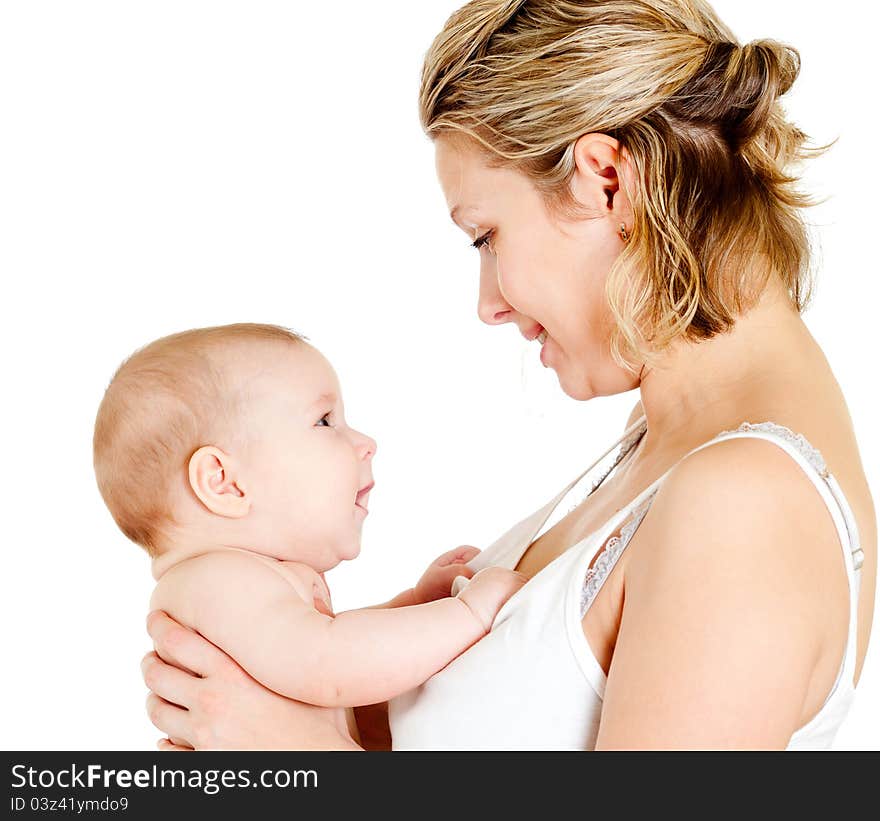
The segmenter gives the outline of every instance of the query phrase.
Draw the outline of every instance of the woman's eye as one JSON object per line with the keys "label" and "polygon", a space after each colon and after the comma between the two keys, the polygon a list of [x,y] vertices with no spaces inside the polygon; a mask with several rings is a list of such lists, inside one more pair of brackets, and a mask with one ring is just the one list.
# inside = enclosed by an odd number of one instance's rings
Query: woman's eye
{"label": "woman's eye", "polygon": [[[330,412],[326,413],[315,425],[320,426],[333,427],[328,420],[329,415],[330,417]],[[322,423],[327,423],[323,426]]]}
{"label": "woman's eye", "polygon": [[491,238],[493,231],[487,231],[486,233],[479,237],[472,243],[472,247],[478,250],[485,246],[491,251],[491,246],[487,245],[487,244]]}

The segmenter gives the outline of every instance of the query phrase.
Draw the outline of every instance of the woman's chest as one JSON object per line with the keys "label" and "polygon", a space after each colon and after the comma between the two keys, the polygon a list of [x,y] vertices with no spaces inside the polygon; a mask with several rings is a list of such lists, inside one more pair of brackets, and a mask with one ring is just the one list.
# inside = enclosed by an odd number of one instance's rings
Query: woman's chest
{"label": "woman's chest", "polygon": [[[580,569],[582,574],[594,566],[611,539],[620,535],[621,526],[630,518],[626,515],[618,515],[638,495],[639,489],[622,480],[614,483],[603,484],[541,536],[530,544],[514,568],[531,579],[568,551],[585,541],[589,542],[587,564]],[[581,620],[582,630],[590,651],[607,676],[618,634],[624,599],[624,581],[628,560],[628,551],[623,551],[608,574]]]}
{"label": "woman's chest", "polygon": [[[617,479],[612,478],[605,481],[550,528],[527,546],[514,569],[531,578],[573,546],[606,527],[625,506],[629,505],[641,489],[625,478]],[[603,542],[615,534],[616,528],[605,536]]]}
{"label": "woman's chest", "polygon": [[587,649],[578,614],[579,597],[574,580],[592,546],[587,542],[554,561],[509,599],[500,610],[488,634],[419,687],[389,701],[389,720],[395,749],[581,749],[592,749],[599,723],[603,676]]}

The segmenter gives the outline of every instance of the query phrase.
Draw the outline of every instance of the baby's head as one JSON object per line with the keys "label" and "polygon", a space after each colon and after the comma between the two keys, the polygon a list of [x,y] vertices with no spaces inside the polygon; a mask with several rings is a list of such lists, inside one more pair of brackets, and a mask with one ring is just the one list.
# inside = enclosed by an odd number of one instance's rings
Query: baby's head
{"label": "baby's head", "polygon": [[97,415],[94,436],[94,463],[99,490],[117,524],[128,538],[144,547],[154,559],[167,552],[197,553],[217,546],[240,547],[285,560],[301,561],[321,572],[358,555],[376,442],[346,425],[338,378],[327,360],[299,335],[278,326],[247,323],[190,330],[161,338],[136,351],[119,367],[105,393]]}

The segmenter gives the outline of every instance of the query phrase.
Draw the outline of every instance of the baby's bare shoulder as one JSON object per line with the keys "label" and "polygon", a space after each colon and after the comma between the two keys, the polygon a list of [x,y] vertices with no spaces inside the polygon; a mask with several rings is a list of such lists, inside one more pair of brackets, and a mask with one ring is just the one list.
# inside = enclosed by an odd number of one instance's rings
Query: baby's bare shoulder
{"label": "baby's bare shoulder", "polygon": [[158,581],[150,601],[150,609],[162,609],[182,622],[192,625],[206,602],[224,601],[231,604],[244,598],[267,600],[295,596],[308,604],[312,602],[313,577],[320,578],[315,571],[301,563],[279,561],[259,554],[241,550],[215,550],[181,561],[164,573]]}

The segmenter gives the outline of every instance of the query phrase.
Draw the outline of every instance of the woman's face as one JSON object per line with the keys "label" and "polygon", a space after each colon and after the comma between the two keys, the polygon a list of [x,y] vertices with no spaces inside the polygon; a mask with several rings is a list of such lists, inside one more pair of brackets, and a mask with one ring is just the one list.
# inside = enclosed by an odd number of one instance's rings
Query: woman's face
{"label": "woman's face", "polygon": [[631,230],[631,216],[616,173],[617,143],[612,138],[596,133],[579,138],[576,151],[578,168],[572,180],[572,192],[590,215],[579,219],[566,219],[551,213],[537,189],[526,176],[516,170],[488,167],[477,149],[464,140],[442,135],[435,140],[437,173],[453,220],[478,247],[480,271],[478,317],[489,325],[513,322],[529,341],[546,332],[540,360],[555,371],[563,392],[579,400],[627,391],[637,386],[638,380],[611,360],[609,341],[614,322],[603,293],[608,272],[624,244],[619,231],[621,221]]}

